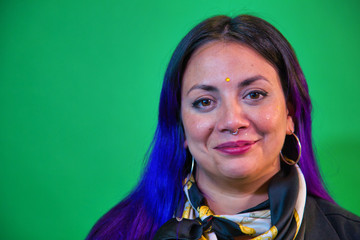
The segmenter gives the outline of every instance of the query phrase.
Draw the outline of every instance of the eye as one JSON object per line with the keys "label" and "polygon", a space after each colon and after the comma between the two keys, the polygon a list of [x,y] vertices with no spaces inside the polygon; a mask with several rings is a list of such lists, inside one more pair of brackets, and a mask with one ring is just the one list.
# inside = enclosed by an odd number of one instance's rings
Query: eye
{"label": "eye", "polygon": [[201,100],[199,104],[201,104],[203,106],[210,106],[210,105],[212,101],[209,99],[204,99],[202,100]]}
{"label": "eye", "polygon": [[252,91],[245,96],[244,99],[253,100],[259,100],[267,96],[268,93],[263,91],[257,90],[256,91]]}
{"label": "eye", "polygon": [[214,104],[214,101],[211,99],[205,98],[201,98],[203,99],[199,99],[193,102],[193,107],[200,109],[207,109],[211,108]]}

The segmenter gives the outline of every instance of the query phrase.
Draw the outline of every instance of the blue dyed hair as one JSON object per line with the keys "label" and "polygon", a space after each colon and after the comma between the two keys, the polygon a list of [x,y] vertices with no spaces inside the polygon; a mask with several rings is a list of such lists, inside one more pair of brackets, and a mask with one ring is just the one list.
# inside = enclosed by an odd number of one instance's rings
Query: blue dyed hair
{"label": "blue dyed hair", "polygon": [[217,16],[203,21],[194,28],[184,37],[175,50],[166,71],[160,98],[158,122],[155,134],[147,155],[148,160],[141,179],[131,194],[102,217],[95,225],[86,239],[125,239],[129,240],[152,239],[156,231],[161,225],[172,217],[179,202],[183,196],[182,182],[189,170],[191,156],[184,147],[184,134],[180,112],[181,104],[181,82],[188,61],[196,49],[212,41],[230,41],[249,46],[260,54],[276,68],[279,74],[287,102],[293,107],[291,111],[295,124],[296,133],[302,144],[302,156],[299,163],[307,183],[308,193],[327,200],[332,201],[324,187],[314,156],[311,135],[311,104],[307,84],[292,47],[279,31],[267,22],[257,17],[246,15],[241,15],[234,18],[223,16]]}

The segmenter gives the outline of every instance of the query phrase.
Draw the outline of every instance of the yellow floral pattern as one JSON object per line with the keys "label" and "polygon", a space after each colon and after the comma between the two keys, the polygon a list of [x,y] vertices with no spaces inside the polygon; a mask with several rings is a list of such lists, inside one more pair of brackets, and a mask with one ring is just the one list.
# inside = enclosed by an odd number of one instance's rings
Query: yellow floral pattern
{"label": "yellow floral pattern", "polygon": [[[270,209],[251,212],[241,213],[234,215],[215,215],[208,206],[202,204],[196,207],[190,202],[189,191],[191,188],[197,190],[193,176],[188,176],[184,181],[184,191],[187,198],[183,212],[182,217],[188,219],[193,219],[200,218],[199,224],[203,224],[202,221],[205,221],[212,216],[216,218],[223,218],[237,224],[241,232],[249,236],[253,236],[252,240],[274,240],[278,234],[278,230],[276,226],[271,224],[271,214]],[[293,212],[293,217],[296,223],[296,232],[294,239],[298,233],[301,225],[306,196],[306,183],[299,167],[296,166],[300,182],[298,200]],[[216,240],[218,239],[211,225],[203,233],[200,240]]]}

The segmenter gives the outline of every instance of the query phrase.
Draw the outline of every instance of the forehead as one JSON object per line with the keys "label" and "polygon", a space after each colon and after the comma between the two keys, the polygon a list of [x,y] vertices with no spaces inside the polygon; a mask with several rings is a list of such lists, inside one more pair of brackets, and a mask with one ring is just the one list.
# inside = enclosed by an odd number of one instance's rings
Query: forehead
{"label": "forehead", "polygon": [[211,42],[206,44],[195,51],[188,62],[187,67],[184,73],[183,82],[183,88],[191,87],[189,84],[191,85],[198,82],[205,83],[203,84],[210,83],[223,82],[227,77],[233,80],[241,81],[247,78],[257,75],[264,75],[264,77],[273,79],[273,81],[280,81],[276,69],[269,62],[253,49],[245,45],[233,42],[221,42]]}

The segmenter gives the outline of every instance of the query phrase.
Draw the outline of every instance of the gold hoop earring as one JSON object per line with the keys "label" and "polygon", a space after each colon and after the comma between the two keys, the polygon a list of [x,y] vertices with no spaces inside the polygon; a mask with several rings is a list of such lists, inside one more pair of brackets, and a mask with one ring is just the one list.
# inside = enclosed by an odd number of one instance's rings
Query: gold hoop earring
{"label": "gold hoop earring", "polygon": [[300,159],[301,155],[301,144],[299,139],[295,133],[293,132],[290,134],[294,137],[297,142],[297,146],[298,146],[297,150],[298,152],[298,156],[296,160],[293,160],[283,155],[282,150],[280,152],[280,156],[283,161],[289,165],[294,165],[298,163]]}

